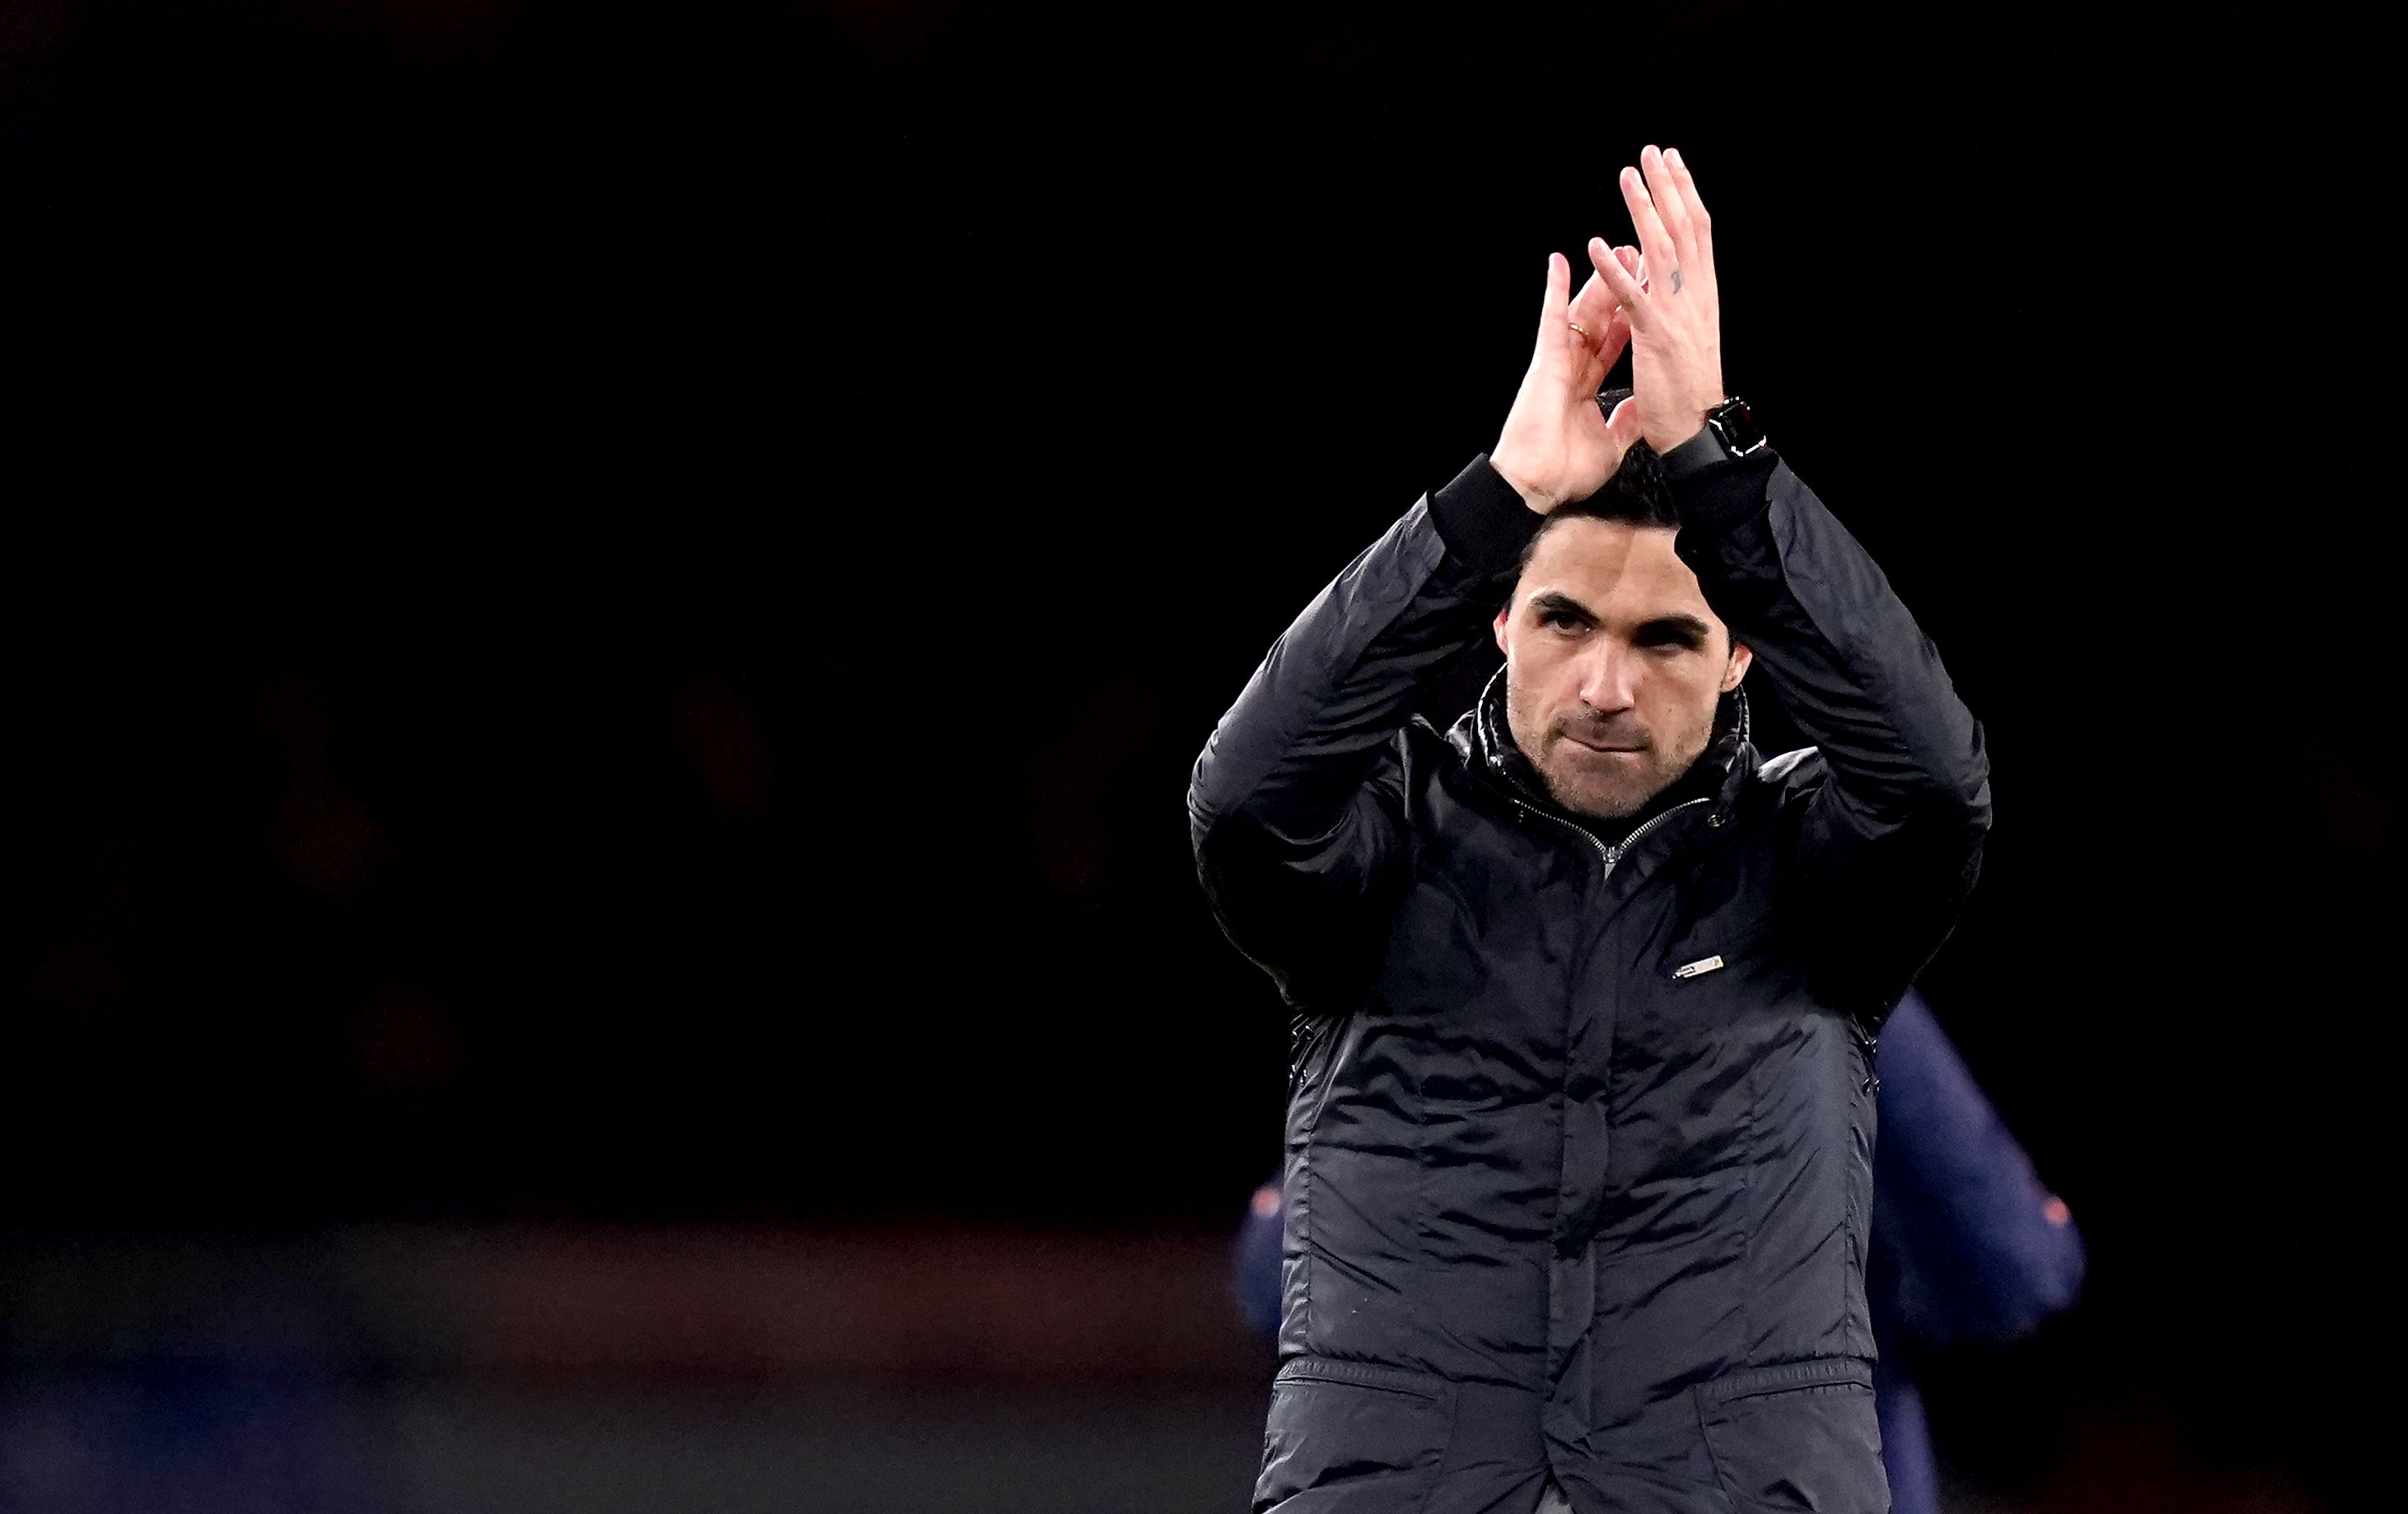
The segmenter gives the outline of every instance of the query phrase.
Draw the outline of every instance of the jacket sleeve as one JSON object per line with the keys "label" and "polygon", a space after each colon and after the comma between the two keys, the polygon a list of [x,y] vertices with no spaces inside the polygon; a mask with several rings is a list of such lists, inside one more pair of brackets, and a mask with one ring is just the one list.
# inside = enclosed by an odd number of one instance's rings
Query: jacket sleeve
{"label": "jacket sleeve", "polygon": [[1876,1024],[1947,936],[1974,881],[1992,806],[1982,728],[1956,695],[1936,652],[1870,556],[1770,449],[1744,459],[1727,459],[1710,435],[1702,435],[1664,460],[1682,523],[1675,550],[1697,573],[1710,603],[1752,652],[1787,713],[1818,747],[1828,776],[1797,819],[1796,859],[1817,963],[1834,997]]}
{"label": "jacket sleeve", "polygon": [[1919,995],[1910,993],[1893,1016],[1882,1039],[1872,1234],[1889,1285],[1885,1311],[1909,1335],[1928,1346],[1962,1341],[2004,1342],[2027,1334],[2076,1301],[2085,1274],[2084,1244],[2066,1207],[2050,1193]]}
{"label": "jacket sleeve", "polygon": [[1539,519],[1482,456],[1447,486],[1415,505],[1319,593],[1277,641],[1211,736],[1195,766],[1188,799],[1192,841],[1204,891],[1232,943],[1271,975],[1292,1007],[1309,1011],[1349,991],[1404,866],[1401,736],[1422,683],[1486,631]]}

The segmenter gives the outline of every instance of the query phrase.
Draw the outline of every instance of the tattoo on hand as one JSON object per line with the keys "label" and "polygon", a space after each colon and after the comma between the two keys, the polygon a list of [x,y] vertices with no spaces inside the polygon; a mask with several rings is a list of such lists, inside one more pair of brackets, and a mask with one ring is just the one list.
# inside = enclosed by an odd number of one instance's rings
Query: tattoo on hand
{"label": "tattoo on hand", "polygon": [[1679,293],[1683,287],[1683,279],[1682,271],[1676,267],[1670,271],[1670,277],[1673,293]]}

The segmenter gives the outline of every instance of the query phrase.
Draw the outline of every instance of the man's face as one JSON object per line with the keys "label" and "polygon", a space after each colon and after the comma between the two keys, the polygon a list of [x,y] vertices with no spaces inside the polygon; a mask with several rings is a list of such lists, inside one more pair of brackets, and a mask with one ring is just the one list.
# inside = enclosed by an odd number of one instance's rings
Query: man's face
{"label": "man's face", "polygon": [[1738,686],[1751,657],[1709,608],[1696,576],[1674,553],[1672,530],[1574,517],[1546,529],[1495,628],[1507,660],[1507,704],[1511,735],[1563,809],[1597,819],[1627,819],[1685,773],[1709,744],[1719,694]]}

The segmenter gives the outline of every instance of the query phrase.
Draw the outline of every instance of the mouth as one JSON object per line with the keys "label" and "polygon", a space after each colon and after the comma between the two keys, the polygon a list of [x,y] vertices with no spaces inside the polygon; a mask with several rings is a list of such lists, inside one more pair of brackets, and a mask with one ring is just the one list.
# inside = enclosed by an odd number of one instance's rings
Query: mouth
{"label": "mouth", "polygon": [[1645,750],[1641,746],[1624,744],[1613,744],[1588,740],[1568,732],[1562,734],[1564,739],[1584,750],[1601,754],[1634,755]]}

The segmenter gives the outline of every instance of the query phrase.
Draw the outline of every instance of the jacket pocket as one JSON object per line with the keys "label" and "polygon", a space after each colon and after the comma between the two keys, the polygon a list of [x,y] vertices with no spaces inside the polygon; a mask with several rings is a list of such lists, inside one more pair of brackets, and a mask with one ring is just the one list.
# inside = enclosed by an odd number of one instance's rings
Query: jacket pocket
{"label": "jacket pocket", "polygon": [[1276,1378],[1266,1435],[1263,1470],[1253,1501],[1257,1514],[1393,1514],[1413,1508],[1426,1495],[1452,1435],[1453,1386],[1437,1376],[1362,1364],[1307,1357],[1287,1362]]}
{"label": "jacket pocket", "polygon": [[1885,1514],[1890,1505],[1883,1465],[1870,1362],[1854,1358],[1825,1358],[1731,1374],[1694,1389],[1700,1427],[1719,1484],[1738,1510],[1750,1514]]}

